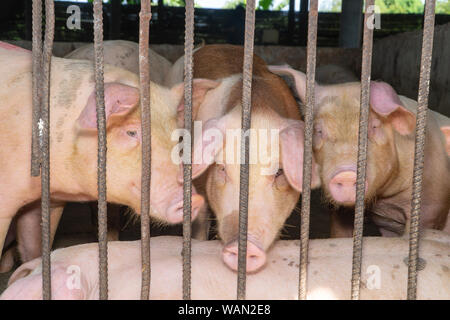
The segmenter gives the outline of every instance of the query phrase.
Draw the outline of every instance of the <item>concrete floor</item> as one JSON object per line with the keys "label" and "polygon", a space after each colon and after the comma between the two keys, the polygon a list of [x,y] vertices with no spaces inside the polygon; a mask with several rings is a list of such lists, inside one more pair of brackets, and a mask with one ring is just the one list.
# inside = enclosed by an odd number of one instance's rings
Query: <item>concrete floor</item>
{"label": "concrete floor", "polygon": [[[89,206],[85,204],[71,203],[66,207],[56,234],[53,249],[62,248],[79,244],[97,241],[96,232],[97,234],[96,226],[92,218],[92,212]],[[319,191],[312,191],[310,223],[310,238],[329,238],[329,217],[327,207],[321,202],[321,195]],[[121,229],[119,237],[123,241],[136,240],[140,238],[140,219],[130,219],[128,215],[123,215],[121,221]],[[300,232],[300,208],[301,204],[299,200],[296,208],[286,222],[284,228],[281,233],[281,239],[298,239]],[[151,236],[166,235],[182,235],[182,228],[179,224],[178,226],[166,227],[162,228],[158,226],[151,226]],[[13,271],[5,273],[0,273],[0,294],[6,288],[8,280]],[[379,235],[374,225],[369,222],[364,226],[364,235]],[[211,234],[210,239],[216,238],[216,234]],[[21,264],[17,261],[14,270]],[[214,230],[215,221],[212,222],[213,226],[212,230]]]}

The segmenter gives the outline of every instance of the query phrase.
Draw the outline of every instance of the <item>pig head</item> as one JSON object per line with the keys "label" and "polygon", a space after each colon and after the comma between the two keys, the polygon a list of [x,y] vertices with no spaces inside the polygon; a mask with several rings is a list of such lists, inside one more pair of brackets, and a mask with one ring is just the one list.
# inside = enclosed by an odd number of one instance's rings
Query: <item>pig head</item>
{"label": "pig head", "polygon": [[[271,82],[262,78],[254,77],[252,87],[251,129],[247,134],[250,138],[248,218],[247,272],[257,271],[265,264],[266,252],[278,235],[289,215],[295,207],[302,189],[304,131],[304,123],[299,119],[288,118],[285,110],[277,110],[273,108],[283,99],[276,93]],[[232,270],[237,270],[239,206],[241,147],[242,78],[237,75],[216,81],[201,79],[194,80],[193,116],[198,120],[206,119],[195,123],[193,127],[201,125],[200,130],[194,130],[192,177],[197,178],[206,173],[205,186],[208,201],[218,220],[218,233],[224,244],[223,260]],[[314,162],[313,167],[312,187],[319,187],[320,181],[317,172],[318,168]],[[179,116],[183,116],[184,111],[182,104]],[[295,112],[299,113],[294,100]]]}

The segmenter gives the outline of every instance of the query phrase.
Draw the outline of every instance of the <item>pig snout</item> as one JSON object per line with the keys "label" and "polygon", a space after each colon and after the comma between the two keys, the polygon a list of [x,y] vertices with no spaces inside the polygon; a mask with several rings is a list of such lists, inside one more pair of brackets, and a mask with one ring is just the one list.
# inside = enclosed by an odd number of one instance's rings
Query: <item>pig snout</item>
{"label": "pig snout", "polygon": [[[166,213],[166,218],[169,223],[175,224],[183,222],[183,196],[181,193],[181,197],[177,197],[177,199],[173,200],[169,206]],[[203,196],[196,193],[194,188],[192,193],[191,210],[191,220],[194,220],[197,216],[200,210],[203,206],[205,202]]]}
{"label": "pig snout", "polygon": [[[352,205],[355,203],[356,187],[356,179],[357,177],[356,166],[345,166],[340,168],[333,174],[329,183],[329,189],[330,193],[334,200],[345,205]],[[365,187],[365,192],[367,192],[368,184],[366,180]]]}
{"label": "pig snout", "polygon": [[[256,241],[248,240],[247,243],[246,268],[246,272],[250,272],[249,273],[258,271],[266,262],[266,253]],[[222,256],[224,263],[230,268],[235,271],[239,270],[238,269],[238,241],[234,241],[223,248]]]}

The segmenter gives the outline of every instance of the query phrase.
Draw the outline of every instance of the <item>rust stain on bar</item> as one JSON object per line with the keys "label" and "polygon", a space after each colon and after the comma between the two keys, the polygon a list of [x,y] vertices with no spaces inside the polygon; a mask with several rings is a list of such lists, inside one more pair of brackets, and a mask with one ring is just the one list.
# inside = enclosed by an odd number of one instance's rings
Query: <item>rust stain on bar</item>
{"label": "rust stain on bar", "polygon": [[193,72],[193,58],[194,36],[194,0],[187,0],[185,7],[185,42],[184,71],[185,75],[184,82],[184,103],[185,107],[184,118],[184,124],[185,128],[189,133],[191,138],[189,150],[183,150],[187,153],[183,157],[184,159],[189,158],[189,163],[183,163],[183,248],[182,252],[183,262],[183,300],[191,300],[191,229],[192,173],[192,142],[193,138],[192,125],[192,94]]}
{"label": "rust stain on bar", "polygon": [[[424,159],[424,150],[426,134],[427,115],[431,65],[434,33],[435,11],[435,0],[426,0],[425,6],[424,23],[424,27],[422,43],[421,64],[419,85],[415,140],[415,145],[414,166],[412,187],[411,214],[409,236],[408,280],[407,293],[407,300],[415,300],[417,291],[417,271],[419,255],[419,226],[421,203],[421,197]],[[407,225],[404,232],[407,232]]]}
{"label": "rust stain on bar", "polygon": [[106,131],[106,122],[104,92],[104,64],[103,41],[103,27],[102,0],[95,0],[93,8],[94,14],[94,44],[95,62],[94,60],[95,74],[96,104],[98,136],[98,229],[99,251],[99,285],[100,291],[99,296],[100,300],[108,300],[108,274],[107,251],[107,214],[106,191],[106,154],[107,150]]}
{"label": "rust stain on bar", "polygon": [[244,300],[246,296],[246,261],[247,243],[248,221],[248,205],[249,183],[249,150],[250,136],[245,133],[250,130],[251,123],[251,99],[252,77],[254,42],[255,16],[255,0],[248,0],[246,6],[245,31],[244,53],[243,74],[243,93],[242,97],[241,150],[240,179],[239,202],[239,224],[238,247],[238,266],[237,289],[237,299]]}
{"label": "rust stain on bar", "polygon": [[351,285],[351,299],[358,300],[360,296],[361,269],[362,257],[363,224],[364,218],[365,186],[367,157],[368,129],[370,86],[371,67],[372,57],[373,33],[373,26],[369,26],[373,12],[368,8],[373,8],[374,0],[366,0],[364,24],[361,81],[360,111],[358,145],[357,173],[356,190],[355,213],[354,223],[353,242],[352,272]]}
{"label": "rust stain on bar", "polygon": [[36,177],[40,175],[40,167],[41,163],[39,145],[39,131],[38,124],[40,117],[42,96],[41,96],[42,60],[42,0],[33,0],[32,7],[32,88],[33,92],[32,130],[31,165],[31,176]]}
{"label": "rust stain on bar", "polygon": [[139,54],[140,86],[141,116],[142,114],[142,161],[141,184],[141,247],[142,269],[141,296],[141,300],[149,300],[151,275],[150,262],[150,219],[149,215],[150,209],[150,195],[151,173],[151,122],[150,89],[149,43],[149,31],[151,15],[151,5],[150,0],[143,0],[141,3],[140,20],[139,37]]}
{"label": "rust stain on bar", "polygon": [[318,0],[311,0],[308,18],[307,64],[306,104],[305,119],[305,134],[304,155],[303,174],[302,191],[301,214],[300,239],[300,255],[299,278],[299,299],[305,300],[307,296],[307,269],[308,259],[309,237],[310,211],[311,182],[312,162],[312,144],[313,122],[313,113],[315,102],[315,76],[316,58],[317,36],[318,10]]}
{"label": "rust stain on bar", "polygon": [[51,249],[50,232],[50,150],[49,146],[50,128],[50,83],[51,63],[53,43],[55,18],[54,11],[54,4],[53,0],[45,0],[45,6],[46,22],[44,46],[43,49],[43,64],[42,87],[42,108],[41,112],[42,130],[42,136],[41,155],[42,159],[41,186],[42,193],[41,198],[42,224],[42,262],[43,284],[43,300],[51,300],[51,268],[50,253]]}
{"label": "rust stain on bar", "polygon": [[50,128],[49,124],[50,120],[50,84],[51,62],[54,33],[54,25],[55,21],[54,12],[54,5],[53,0],[46,0],[45,4],[46,18],[46,22],[45,37],[43,51],[42,97],[42,108],[41,112],[42,130],[42,136],[41,155],[42,163],[41,184],[42,196],[41,194],[42,226],[42,261],[43,283],[43,300],[51,300],[51,268],[50,253],[51,249],[50,240],[50,151],[49,144]]}

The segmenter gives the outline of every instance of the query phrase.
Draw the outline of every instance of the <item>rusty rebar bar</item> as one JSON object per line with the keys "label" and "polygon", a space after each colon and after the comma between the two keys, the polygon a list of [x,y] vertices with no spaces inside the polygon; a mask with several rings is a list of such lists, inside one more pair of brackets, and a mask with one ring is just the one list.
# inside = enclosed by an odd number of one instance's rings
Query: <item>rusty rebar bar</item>
{"label": "rusty rebar bar", "polygon": [[100,300],[108,300],[108,263],[107,254],[108,250],[107,245],[107,215],[106,182],[106,154],[107,150],[106,131],[105,99],[104,94],[104,63],[103,40],[103,23],[102,0],[94,0],[93,10],[94,16],[94,52],[95,58],[94,62],[95,74],[96,106],[97,118],[98,140],[98,230],[99,252],[99,287],[100,291],[99,296]]}
{"label": "rusty rebar bar", "polygon": [[412,188],[411,212],[409,240],[408,275],[407,300],[415,300],[417,293],[417,270],[419,255],[419,228],[421,204],[422,181],[423,177],[424,152],[426,136],[426,130],[428,106],[428,102],[433,43],[434,33],[435,9],[435,0],[426,0],[425,7],[423,36],[422,43],[421,64],[419,86],[417,116],[416,122],[415,145],[414,166]]}
{"label": "rusty rebar bar", "polygon": [[364,24],[364,29],[362,53],[361,88],[358,145],[357,170],[356,191],[355,212],[353,238],[352,276],[351,281],[351,298],[358,301],[360,294],[361,271],[362,255],[363,227],[364,217],[365,189],[367,156],[368,134],[369,104],[370,96],[370,82],[373,38],[373,27],[370,23],[373,13],[369,8],[373,8],[374,0],[366,0]]}
{"label": "rusty rebar bar", "polygon": [[192,128],[192,96],[193,74],[193,58],[194,36],[194,0],[187,0],[185,7],[185,44],[184,67],[184,103],[185,107],[184,112],[184,122],[185,130],[189,132],[190,138],[190,146],[189,150],[184,150],[187,154],[182,158],[189,159],[189,163],[183,163],[183,249],[182,253],[183,261],[183,299],[190,300],[191,296],[191,224],[192,190],[192,139],[193,135]]}
{"label": "rusty rebar bar", "polygon": [[141,184],[141,247],[142,269],[141,296],[142,300],[149,300],[151,274],[150,261],[150,196],[151,174],[151,116],[150,93],[150,76],[149,53],[149,31],[151,15],[151,0],[141,0],[139,38],[139,49],[140,93],[142,125],[142,161]]}
{"label": "rusty rebar bar", "polygon": [[33,98],[32,125],[32,135],[31,158],[31,176],[36,177],[40,175],[40,168],[41,164],[39,142],[39,129],[38,125],[41,115],[41,106],[42,98],[41,94],[42,74],[42,17],[42,0],[33,0],[32,7],[32,91]]}
{"label": "rusty rebar bar", "polygon": [[313,123],[313,113],[315,102],[315,78],[316,58],[317,36],[318,10],[318,0],[311,0],[308,18],[307,62],[307,72],[306,95],[305,126],[304,137],[305,135],[304,152],[303,176],[302,189],[301,212],[300,241],[300,253],[299,276],[299,289],[298,296],[300,300],[305,300],[307,296],[307,271],[308,259],[309,237],[310,211],[311,184],[312,168],[312,145]]}
{"label": "rusty rebar bar", "polygon": [[41,167],[41,205],[42,215],[41,219],[42,233],[42,262],[43,284],[43,300],[51,300],[51,268],[50,253],[51,249],[50,230],[50,144],[49,140],[50,134],[50,94],[51,72],[51,62],[53,45],[55,17],[53,0],[45,0],[45,12],[46,20],[45,35],[43,49],[43,61],[41,118],[40,120],[42,124],[41,151],[42,166]]}
{"label": "rusty rebar bar", "polygon": [[245,31],[244,51],[243,74],[242,114],[241,127],[240,174],[239,207],[239,224],[238,247],[238,266],[237,289],[237,299],[244,300],[246,295],[246,264],[248,221],[248,206],[249,184],[249,152],[250,134],[248,134],[251,124],[251,98],[253,59],[254,43],[255,15],[255,0],[248,0],[246,4]]}

